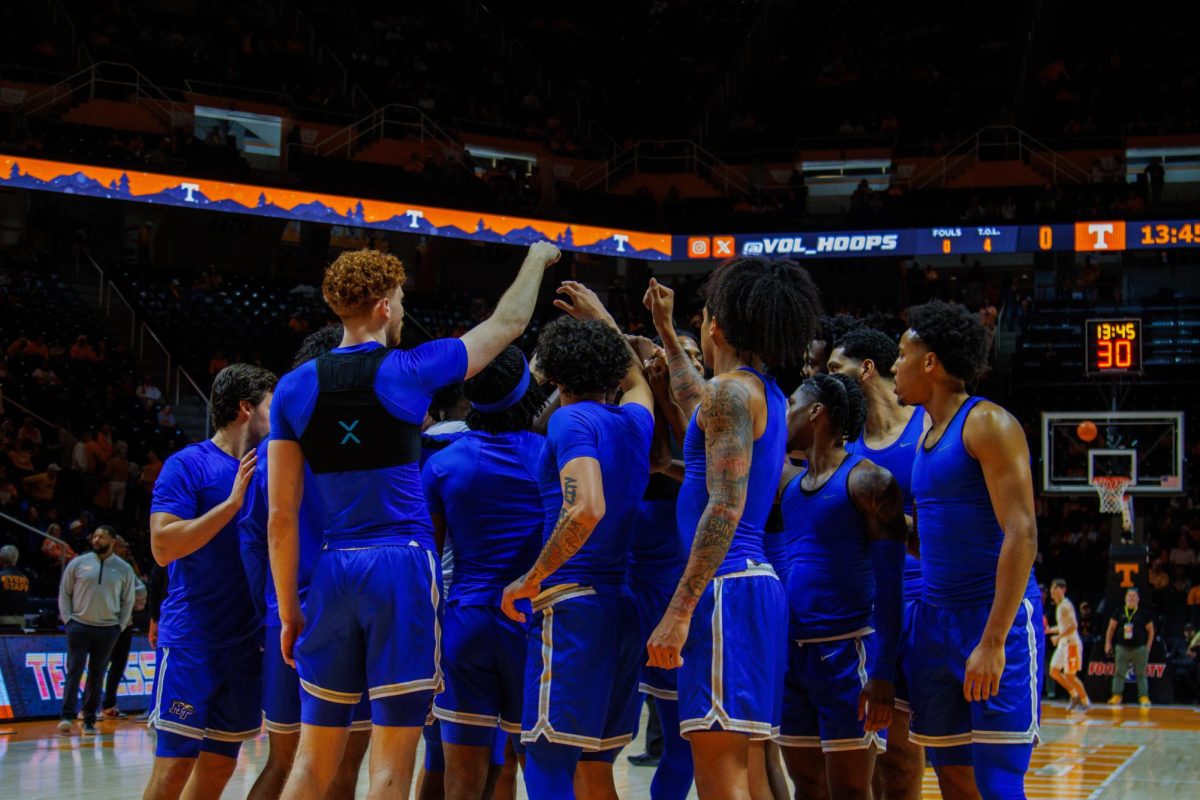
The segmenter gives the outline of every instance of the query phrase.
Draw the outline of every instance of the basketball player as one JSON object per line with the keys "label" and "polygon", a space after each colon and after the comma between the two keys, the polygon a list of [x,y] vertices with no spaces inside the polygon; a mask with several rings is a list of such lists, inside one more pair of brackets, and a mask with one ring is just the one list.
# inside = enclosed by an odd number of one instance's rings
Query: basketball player
{"label": "basketball player", "polygon": [[529,430],[547,399],[540,386],[531,380],[527,361],[519,349],[510,345],[486,368],[462,387],[472,406],[466,420],[471,432],[429,458],[422,470],[422,483],[438,539],[449,533],[454,539],[455,573],[445,604],[442,645],[446,690],[435,699],[433,714],[438,717],[445,764],[444,793],[447,800],[481,800],[488,796],[501,768],[492,764],[498,727],[508,734],[520,734],[525,658],[526,630],[503,615],[499,603],[505,587],[520,575],[538,557],[545,520],[537,474],[546,438]]}
{"label": "basketball player", "polygon": [[863,324],[861,320],[846,314],[838,314],[833,316],[821,316],[819,328],[805,348],[802,373],[805,379],[829,372],[827,364],[830,355],[844,335]]}
{"label": "basketball player", "polygon": [[[420,429],[434,391],[475,375],[524,330],[531,316],[544,270],[559,258],[558,248],[546,243],[533,244],[514,283],[501,299],[493,315],[459,339],[436,340],[407,351],[389,349],[401,340],[404,268],[396,257],[370,250],[343,253],[325,272],[323,295],[344,326],[342,346],[287,374],[281,382],[271,417],[269,547],[281,622],[280,646],[285,661],[296,665],[301,683],[301,738],[283,798],[320,798],[328,790],[343,756],[354,708],[365,692],[371,701],[372,728],[369,767],[372,792],[409,793],[417,743],[435,692],[441,689],[438,561],[432,527],[419,479]],[[326,511],[325,542],[313,572],[303,614],[298,600],[299,520],[305,460],[315,473]]]}
{"label": "basketball player", "polygon": [[[239,526],[241,554],[255,605],[266,626],[263,656],[263,722],[268,734],[269,751],[267,762],[248,796],[252,800],[276,798],[280,795],[294,759],[300,731],[300,686],[296,671],[284,663],[279,645],[280,625],[274,584],[270,574],[267,539],[268,505],[267,475],[269,439],[264,439],[257,447],[257,466],[247,491]],[[302,606],[323,536],[325,518],[319,490],[310,469],[305,464],[303,497],[299,515],[300,558],[297,584]],[[326,798],[353,798],[361,763],[369,743],[370,721],[370,703],[365,700],[358,704],[346,753]],[[341,341],[343,332],[340,326],[329,326],[308,336],[295,356],[293,369],[335,348]]]}
{"label": "basketball player", "polygon": [[1051,677],[1069,693],[1068,711],[1088,711],[1091,706],[1085,687],[1077,675],[1082,659],[1083,645],[1078,630],[1077,618],[1074,606],[1067,596],[1067,581],[1058,577],[1051,583],[1051,595],[1056,605],[1056,625],[1048,630],[1056,647],[1051,660]]}
{"label": "basketball player", "polygon": [[[572,302],[555,304],[573,314],[544,327],[536,349],[540,371],[559,389],[562,406],[550,419],[540,478],[547,524],[545,542],[532,568],[505,589],[501,607],[511,619],[524,623],[528,615],[514,606],[517,601],[533,600],[533,617],[528,647],[521,741],[526,745],[525,784],[530,800],[561,800],[575,797],[575,784],[585,798],[616,798],[611,765],[636,728],[638,668],[642,650],[636,607],[628,587],[628,566],[635,516],[649,478],[649,453],[654,425],[652,395],[639,361],[593,294],[582,285],[566,282],[559,290]],[[618,406],[606,404],[605,397],[619,387],[623,392]]]}
{"label": "basketball player", "polygon": [[214,379],[210,402],[213,437],[169,456],[154,486],[150,522],[152,552],[157,564],[168,568],[170,590],[161,607],[158,638],[154,725],[158,732],[154,767],[144,796],[148,799],[179,798],[187,785],[189,796],[218,797],[233,773],[242,742],[256,737],[260,729],[262,661],[259,648],[262,630],[239,559],[237,518],[257,462],[255,447],[269,432],[269,413],[276,377],[262,368],[235,363],[220,371]]}
{"label": "basketball player", "polygon": [[[906,516],[911,520],[915,513],[911,485],[912,465],[920,440],[930,420],[920,406],[901,406],[897,399],[891,368],[899,352],[895,341],[881,331],[864,326],[851,330],[842,337],[831,354],[827,364],[830,374],[846,374],[858,382],[867,400],[867,419],[862,434],[847,446],[850,453],[862,456],[891,473],[900,487]],[[900,640],[899,656],[895,677],[895,706],[888,732],[887,749],[878,757],[875,784],[876,794],[887,800],[919,800],[925,766],[924,748],[909,739],[909,696],[903,656],[910,633],[911,617],[921,593],[922,582],[919,558],[909,551],[906,555],[904,575],[904,628]]]}
{"label": "basketball player", "polygon": [[788,660],[780,744],[798,795],[808,798],[869,798],[875,754],[885,748],[884,731],[891,720],[896,649],[901,630],[903,565],[908,530],[899,486],[893,475],[861,456],[848,453],[843,442],[857,437],[868,414],[865,396],[849,376],[830,374],[811,377],[797,390],[789,415],[796,420],[789,448],[805,451],[807,469],[785,466],[780,485],[788,557]]}
{"label": "basketball player", "polygon": [[967,388],[986,365],[986,337],[976,315],[960,305],[934,301],[910,309],[893,372],[900,402],[921,405],[932,421],[914,460],[912,478],[924,587],[913,618],[908,660],[912,738],[930,750],[944,798],[972,797],[976,787],[982,798],[1024,798],[1024,778],[1039,731],[1041,601],[1032,569],[1037,543],[1029,451],[1022,427],[1010,413],[983,398],[970,396]]}
{"label": "basketball player", "polygon": [[[652,280],[645,299],[668,356],[673,394],[691,419],[684,441],[685,474],[676,512],[680,535],[692,543],[687,565],[667,610],[648,642],[650,666],[679,670],[680,729],[692,748],[700,798],[750,798],[749,764],[752,739],[760,742],[778,734],[785,663],[786,601],[780,581],[763,554],[763,527],[773,503],[786,451],[786,398],[765,371],[768,364],[786,366],[811,338],[820,312],[818,292],[807,272],[791,262],[742,257],[718,266],[706,284],[701,339],[704,360],[717,376],[707,384],[685,355],[672,321],[674,292]],[[755,796],[769,796],[769,788],[755,786]]]}

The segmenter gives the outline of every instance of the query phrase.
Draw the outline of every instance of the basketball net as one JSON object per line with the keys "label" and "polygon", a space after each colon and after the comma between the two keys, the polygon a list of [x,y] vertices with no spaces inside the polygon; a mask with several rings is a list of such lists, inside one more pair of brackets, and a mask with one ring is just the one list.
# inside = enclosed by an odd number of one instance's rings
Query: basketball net
{"label": "basketball net", "polygon": [[1129,505],[1126,499],[1126,491],[1131,482],[1131,476],[1095,476],[1091,481],[1100,499],[1100,513],[1121,514],[1124,530],[1131,530],[1132,526]]}

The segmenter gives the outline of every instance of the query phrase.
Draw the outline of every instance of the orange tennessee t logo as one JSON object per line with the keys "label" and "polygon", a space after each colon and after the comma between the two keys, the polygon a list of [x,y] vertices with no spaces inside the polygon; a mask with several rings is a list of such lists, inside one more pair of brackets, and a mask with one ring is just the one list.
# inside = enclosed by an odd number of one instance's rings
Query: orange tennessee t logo
{"label": "orange tennessee t logo", "polygon": [[1129,588],[1134,586],[1131,575],[1140,573],[1140,565],[1136,563],[1118,563],[1114,565],[1114,570],[1122,575],[1122,579],[1120,585],[1121,588]]}

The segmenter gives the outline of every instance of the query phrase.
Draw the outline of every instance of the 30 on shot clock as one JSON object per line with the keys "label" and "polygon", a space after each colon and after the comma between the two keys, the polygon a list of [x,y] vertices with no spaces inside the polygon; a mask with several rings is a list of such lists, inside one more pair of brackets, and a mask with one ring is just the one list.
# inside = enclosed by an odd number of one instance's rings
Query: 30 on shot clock
{"label": "30 on shot clock", "polygon": [[1094,318],[1087,320],[1085,327],[1086,370],[1089,375],[1110,375],[1142,373],[1142,320],[1138,318]]}

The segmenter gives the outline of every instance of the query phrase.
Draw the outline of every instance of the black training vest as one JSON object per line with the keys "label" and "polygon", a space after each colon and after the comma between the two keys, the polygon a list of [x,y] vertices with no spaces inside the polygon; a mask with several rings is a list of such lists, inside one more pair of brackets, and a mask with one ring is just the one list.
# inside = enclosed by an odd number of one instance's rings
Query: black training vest
{"label": "black training vest", "polygon": [[392,351],[384,346],[356,353],[327,353],[317,358],[318,395],[315,408],[307,426],[300,438],[302,452],[313,472],[319,474],[388,468],[418,462],[420,453],[420,426],[397,418],[387,411],[375,393],[376,374],[384,358]]}

